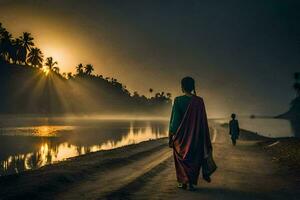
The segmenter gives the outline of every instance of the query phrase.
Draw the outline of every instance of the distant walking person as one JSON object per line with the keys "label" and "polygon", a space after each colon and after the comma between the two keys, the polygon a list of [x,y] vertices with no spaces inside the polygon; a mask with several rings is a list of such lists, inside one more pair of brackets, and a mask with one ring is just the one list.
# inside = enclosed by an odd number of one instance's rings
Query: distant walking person
{"label": "distant walking person", "polygon": [[178,186],[180,188],[194,190],[194,185],[197,185],[201,167],[202,167],[202,173],[203,177],[207,182],[211,182],[210,175],[217,169],[212,157],[212,146],[210,138],[208,123],[204,102],[202,98],[197,96],[195,90],[195,82],[193,78],[189,77],[184,77],[181,82],[181,86],[184,94],[175,98],[172,110],[169,132],[169,145],[173,150]]}
{"label": "distant walking person", "polygon": [[232,119],[231,120],[229,123],[229,133],[231,136],[232,143],[235,147],[236,144],[236,141],[239,137],[239,132],[240,132],[238,120],[236,120],[236,114],[233,113],[231,116]]}

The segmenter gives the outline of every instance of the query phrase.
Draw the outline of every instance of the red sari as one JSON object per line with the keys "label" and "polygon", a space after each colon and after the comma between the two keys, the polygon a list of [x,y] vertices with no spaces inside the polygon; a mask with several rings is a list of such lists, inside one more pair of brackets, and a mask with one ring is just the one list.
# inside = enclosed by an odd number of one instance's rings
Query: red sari
{"label": "red sari", "polygon": [[211,155],[212,150],[212,146],[210,138],[208,123],[204,103],[202,98],[197,96],[192,96],[189,104],[178,128],[175,135],[173,137],[173,149],[175,165],[177,177],[178,182],[183,183],[189,183],[197,185],[199,175],[202,163],[207,158]]}

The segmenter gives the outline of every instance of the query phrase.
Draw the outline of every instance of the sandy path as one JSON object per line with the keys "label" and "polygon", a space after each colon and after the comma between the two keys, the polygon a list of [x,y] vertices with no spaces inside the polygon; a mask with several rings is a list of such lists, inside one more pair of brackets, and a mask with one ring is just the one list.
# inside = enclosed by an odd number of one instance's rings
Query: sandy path
{"label": "sandy path", "polygon": [[152,154],[145,157],[144,158],[140,157],[131,160],[130,164],[121,167],[114,170],[106,169],[89,177],[89,179],[81,182],[70,188],[61,195],[56,196],[56,198],[61,199],[99,199],[103,198],[113,192],[124,186],[129,184],[135,180],[161,163],[162,163],[167,159],[171,157],[171,150],[167,148],[164,148],[153,152]]}
{"label": "sandy path", "polygon": [[226,131],[218,126],[215,133],[218,134],[216,137],[212,136],[214,143],[214,155],[219,168],[217,172],[213,175],[213,183],[207,183],[200,180],[196,191],[192,192],[188,191],[180,190],[176,188],[176,180],[172,158],[160,164],[160,170],[152,170],[152,172],[145,175],[130,185],[125,186],[121,189],[110,195],[108,199],[176,199],[180,200],[184,199],[191,200],[189,199],[220,200],[251,199],[256,200],[275,199],[300,199],[299,185],[297,185],[293,178],[287,174],[287,170],[273,161],[264,151],[257,146],[257,141],[239,141],[238,146],[234,147],[231,144]]}
{"label": "sandy path", "polygon": [[[226,130],[220,128],[219,130],[217,139],[214,145],[214,155],[219,168],[213,177],[213,182],[209,184],[204,182],[201,179],[198,190],[194,192],[180,191],[177,192],[173,199],[182,199],[187,196],[185,199],[226,199],[230,200],[239,199],[249,200],[284,199],[299,199],[300,195],[299,190],[300,189],[293,180],[293,178],[286,174],[287,170],[277,164],[261,149],[256,145],[256,141],[239,141],[236,147],[232,146]],[[297,190],[298,194],[293,193]]]}

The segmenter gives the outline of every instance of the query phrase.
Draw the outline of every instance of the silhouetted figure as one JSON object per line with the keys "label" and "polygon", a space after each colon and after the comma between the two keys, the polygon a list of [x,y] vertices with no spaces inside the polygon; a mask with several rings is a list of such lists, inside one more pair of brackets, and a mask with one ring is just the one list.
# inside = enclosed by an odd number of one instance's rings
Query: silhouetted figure
{"label": "silhouetted figure", "polygon": [[236,141],[239,137],[239,132],[240,132],[238,120],[236,120],[236,114],[233,113],[231,116],[232,120],[229,123],[229,133],[231,136],[232,143],[235,147],[236,144]]}
{"label": "silhouetted figure", "polygon": [[194,79],[190,77],[186,77],[182,79],[181,84],[184,95],[175,98],[172,110],[169,131],[169,145],[173,150],[177,179],[179,188],[188,188],[190,190],[194,189],[193,185],[197,185],[199,174],[202,166],[202,171],[203,177],[207,182],[211,182],[210,175],[216,170],[216,166],[212,158],[212,146],[210,138],[208,123],[203,98],[196,96]]}

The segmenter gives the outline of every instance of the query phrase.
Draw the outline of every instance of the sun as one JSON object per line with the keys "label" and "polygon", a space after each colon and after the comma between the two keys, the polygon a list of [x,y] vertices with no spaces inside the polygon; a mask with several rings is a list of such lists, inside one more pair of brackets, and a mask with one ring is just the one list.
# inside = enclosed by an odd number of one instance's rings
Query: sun
{"label": "sun", "polygon": [[44,74],[47,76],[48,75],[50,71],[48,67],[44,66],[40,69],[44,72]]}
{"label": "sun", "polygon": [[70,49],[67,48],[69,47],[66,47],[59,43],[50,43],[52,44],[41,45],[42,52],[44,53],[45,59],[48,57],[52,57],[53,59],[53,61],[57,61],[58,63],[59,68],[60,66],[61,71],[66,71],[71,69],[68,69],[68,66],[73,66],[72,62],[74,59],[72,55],[71,53],[70,55]]}

